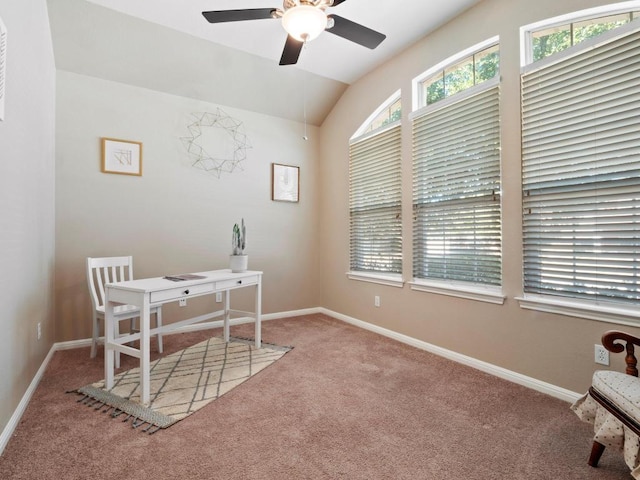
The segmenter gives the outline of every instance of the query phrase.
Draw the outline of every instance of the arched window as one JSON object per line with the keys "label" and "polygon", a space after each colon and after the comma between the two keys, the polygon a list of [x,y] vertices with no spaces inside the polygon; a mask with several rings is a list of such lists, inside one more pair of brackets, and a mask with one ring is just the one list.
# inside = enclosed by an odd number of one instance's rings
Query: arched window
{"label": "arched window", "polygon": [[401,107],[400,92],[396,92],[371,115],[358,130],[350,142],[349,196],[350,214],[350,265],[349,278],[402,284],[402,257],[401,184]]}
{"label": "arched window", "polygon": [[523,65],[527,65],[557,54],[588,40],[595,38],[607,32],[618,28],[640,18],[640,5],[633,5],[638,2],[624,4],[613,11],[608,7],[600,7],[583,12],[544,21],[523,28],[524,38],[524,48]]}
{"label": "arched window", "polygon": [[501,281],[501,202],[500,157],[499,72],[499,47],[496,39],[491,39],[441,63],[414,81],[419,108],[411,114],[413,153],[413,289],[435,292],[466,296],[502,304]]}
{"label": "arched window", "polygon": [[362,134],[370,133],[390,124],[401,121],[402,107],[401,99],[398,91],[398,96],[390,101],[390,103],[386,103],[376,111],[372,118],[365,122],[366,127],[363,129]]}
{"label": "arched window", "polygon": [[492,40],[482,45],[472,48],[444,61],[426,72],[415,81],[417,86],[416,90],[417,108],[429,105],[488,81],[499,75],[499,65],[500,55],[497,40]]}
{"label": "arched window", "polygon": [[[577,13],[570,19],[550,19],[547,24],[524,27],[525,39],[529,39],[529,64],[522,75],[522,121],[524,280],[525,300],[539,297],[544,303],[572,300],[574,315],[578,304],[590,309],[609,308],[615,303],[621,312],[625,305],[635,310],[640,299],[640,127],[640,22],[633,10],[611,12],[607,15],[600,9]],[[640,8],[639,2],[630,2],[627,7]]]}

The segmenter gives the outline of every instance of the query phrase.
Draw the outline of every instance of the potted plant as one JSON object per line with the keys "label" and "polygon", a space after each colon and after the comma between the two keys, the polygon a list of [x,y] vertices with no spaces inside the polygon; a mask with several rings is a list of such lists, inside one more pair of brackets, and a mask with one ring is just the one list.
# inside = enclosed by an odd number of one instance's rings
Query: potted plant
{"label": "potted plant", "polygon": [[238,273],[246,271],[248,266],[248,256],[244,252],[246,244],[246,229],[244,219],[242,219],[241,224],[234,224],[232,235],[232,253],[230,256],[230,267],[233,273]]}

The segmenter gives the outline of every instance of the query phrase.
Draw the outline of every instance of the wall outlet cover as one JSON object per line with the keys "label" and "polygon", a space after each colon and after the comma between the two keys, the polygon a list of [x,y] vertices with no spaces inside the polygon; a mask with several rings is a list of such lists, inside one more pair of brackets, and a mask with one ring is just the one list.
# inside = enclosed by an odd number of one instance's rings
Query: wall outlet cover
{"label": "wall outlet cover", "polygon": [[594,347],[594,359],[595,363],[608,366],[610,362],[609,359],[609,352],[606,348],[601,345],[595,344]]}

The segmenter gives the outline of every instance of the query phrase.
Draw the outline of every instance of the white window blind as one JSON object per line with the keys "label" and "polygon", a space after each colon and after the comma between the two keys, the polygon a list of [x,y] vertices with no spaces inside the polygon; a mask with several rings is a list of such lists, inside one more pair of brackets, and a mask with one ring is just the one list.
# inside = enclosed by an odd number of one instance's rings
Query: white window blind
{"label": "white window blind", "polygon": [[402,269],[401,178],[401,134],[400,123],[396,124],[380,132],[352,142],[350,146],[350,270],[355,271],[377,273],[401,273]]}
{"label": "white window blind", "polygon": [[494,81],[491,87],[472,92],[461,100],[418,116],[413,120],[414,198],[414,249],[413,266],[415,278],[467,282],[486,285],[501,285],[500,135],[499,124],[499,88]]}
{"label": "white window blind", "polygon": [[635,32],[596,47],[585,50],[522,76],[523,127],[524,287],[526,293],[555,295],[596,301],[637,302],[640,297],[640,94],[640,32]]}

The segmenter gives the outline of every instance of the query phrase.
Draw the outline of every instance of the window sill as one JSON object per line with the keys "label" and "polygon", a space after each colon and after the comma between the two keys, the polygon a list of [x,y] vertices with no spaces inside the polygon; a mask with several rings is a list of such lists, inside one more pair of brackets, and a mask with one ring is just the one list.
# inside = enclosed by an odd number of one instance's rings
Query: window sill
{"label": "window sill", "polygon": [[390,274],[388,275],[372,273],[352,271],[345,273],[349,279],[354,280],[367,282],[380,284],[395,287],[401,288],[405,285],[401,275],[397,274]]}
{"label": "window sill", "polygon": [[611,323],[633,326],[637,327],[640,322],[640,311],[627,307],[620,307],[609,305],[598,304],[594,302],[571,300],[564,299],[557,297],[538,295],[527,295],[515,298],[519,303],[521,308],[546,312]]}
{"label": "window sill", "polygon": [[468,299],[502,305],[505,298],[500,287],[490,287],[474,286],[466,284],[450,282],[443,282],[427,281],[420,279],[415,279],[410,283],[412,290],[420,291],[451,296]]}

